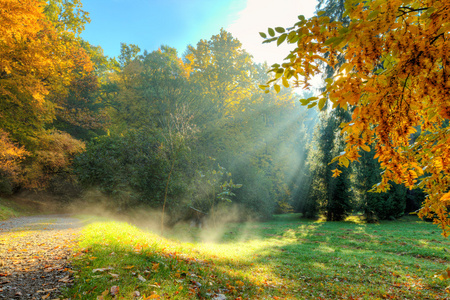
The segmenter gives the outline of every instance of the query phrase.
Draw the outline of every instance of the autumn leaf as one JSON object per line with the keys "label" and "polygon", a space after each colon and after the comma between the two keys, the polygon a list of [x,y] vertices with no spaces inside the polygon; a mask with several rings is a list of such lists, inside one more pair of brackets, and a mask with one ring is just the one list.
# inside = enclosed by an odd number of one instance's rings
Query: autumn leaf
{"label": "autumn leaf", "polygon": [[101,268],[93,269],[92,272],[94,273],[98,272],[102,272],[107,271],[115,269],[111,267],[107,267],[105,268]]}
{"label": "autumn leaf", "polygon": [[450,192],[449,192],[445,194],[441,197],[440,201],[450,201]]}
{"label": "autumn leaf", "polygon": [[159,263],[153,263],[152,266],[152,270],[157,271],[159,268]]}
{"label": "autumn leaf", "polygon": [[110,289],[110,294],[113,296],[117,295],[119,292],[119,287],[117,286],[112,286]]}
{"label": "autumn leaf", "polygon": [[133,268],[136,266],[132,265],[130,266],[123,267],[123,269],[124,269],[128,270]]}
{"label": "autumn leaf", "polygon": [[333,173],[332,177],[338,177],[342,172],[342,171],[338,169],[333,169],[335,170],[332,170]]}

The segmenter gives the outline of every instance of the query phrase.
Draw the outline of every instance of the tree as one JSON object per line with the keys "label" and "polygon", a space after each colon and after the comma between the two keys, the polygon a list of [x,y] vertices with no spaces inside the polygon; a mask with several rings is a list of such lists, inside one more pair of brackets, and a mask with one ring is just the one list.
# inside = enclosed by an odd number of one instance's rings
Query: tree
{"label": "tree", "polygon": [[372,148],[371,152],[361,151],[359,160],[355,165],[355,197],[358,203],[356,208],[360,210],[364,213],[365,217],[368,222],[374,222],[380,219],[392,219],[403,216],[405,212],[407,200],[406,189],[403,185],[392,183],[392,187],[389,191],[376,193],[370,192],[373,186],[381,181],[380,168],[380,164],[374,157],[375,152]]}
{"label": "tree", "polygon": [[[445,232],[450,229],[447,206],[450,199],[450,137],[449,132],[450,106],[447,98],[450,93],[450,79],[448,75],[450,42],[449,36],[450,4],[446,1],[415,1],[407,0],[385,1],[373,0],[364,2],[353,0],[345,2],[345,15],[350,19],[348,24],[325,17],[320,13],[307,21],[302,15],[292,29],[276,28],[279,35],[275,37],[275,30],[269,29],[270,38],[264,33],[260,33],[268,42],[275,41],[279,44],[285,42],[296,45],[282,65],[274,65],[272,69],[276,76],[270,83],[279,90],[278,79],[287,87],[293,82],[307,88],[312,77],[321,72],[319,61],[335,68],[335,76],[327,80],[325,90],[317,97],[302,100],[303,104],[312,107],[316,105],[322,110],[328,98],[334,107],[348,108],[353,105],[352,120],[341,125],[346,143],[346,150],[336,158],[341,166],[347,167],[350,161],[358,160],[360,148],[370,152],[370,146],[375,142],[375,150],[382,169],[381,181],[375,190],[386,191],[390,186],[390,181],[403,184],[410,189],[422,187],[428,195],[419,213],[421,217],[433,217]],[[336,66],[338,55],[343,55],[347,61],[340,66]],[[419,137],[411,144],[411,135],[419,131]]]}
{"label": "tree", "polygon": [[350,172],[345,169],[338,177],[332,176],[332,169],[336,167],[336,163],[331,163],[333,157],[342,151],[343,145],[343,141],[338,132],[338,125],[348,117],[347,113],[341,109],[337,109],[327,112],[322,112],[320,123],[316,131],[316,135],[313,144],[313,148],[309,155],[312,177],[312,185],[309,197],[303,208],[303,214],[308,217],[314,217],[319,212],[325,215],[327,221],[338,221],[344,219],[352,209],[350,202],[350,182],[349,178]]}
{"label": "tree", "polygon": [[230,117],[237,111],[243,108],[243,104],[251,98],[251,92],[255,90],[252,80],[252,75],[255,71],[251,57],[242,47],[241,43],[228,32],[222,29],[219,34],[212,36],[210,40],[202,40],[197,43],[196,47],[189,46],[184,60],[191,66],[192,71],[191,78],[192,82],[196,84],[203,98],[203,102],[199,109],[203,110],[202,119],[206,116],[210,117],[202,122],[208,121],[212,118],[217,119],[225,116]]}
{"label": "tree", "polygon": [[19,177],[21,172],[20,163],[25,157],[25,156],[29,154],[24,148],[19,146],[11,141],[7,133],[0,129],[0,194],[11,194],[13,191],[14,182],[15,183],[19,182]]}
{"label": "tree", "polygon": [[[45,2],[36,0],[12,1],[1,0],[0,5],[0,21],[2,25],[0,29],[0,130],[10,142],[2,144],[11,148],[2,150],[1,155],[6,155],[8,151],[17,152],[14,145],[20,145],[19,149],[23,150],[21,158],[26,154],[27,158],[21,160],[19,175],[10,177],[12,183],[18,178],[21,184],[28,187],[38,187],[48,181],[48,176],[65,169],[70,162],[72,155],[82,149],[83,145],[67,135],[49,128],[56,115],[55,111],[59,104],[57,99],[49,95],[67,95],[69,84],[76,78],[82,78],[93,70],[92,63],[76,37],[88,19],[85,13],[79,10],[80,1],[50,1],[46,7]],[[57,5],[61,10],[54,9]],[[19,162],[19,157],[14,161]]]}
{"label": "tree", "polygon": [[[122,52],[120,58],[122,67],[110,76],[108,84],[112,88],[112,95],[108,100],[113,126],[113,131],[121,132],[133,128],[161,128],[165,126],[163,120],[167,118],[179,108],[187,105],[191,111],[192,102],[196,94],[189,85],[189,66],[178,57],[176,49],[164,45],[159,49],[149,53],[145,50],[142,55],[138,55],[139,48],[134,45],[122,44]],[[106,98],[107,93],[102,96]]]}

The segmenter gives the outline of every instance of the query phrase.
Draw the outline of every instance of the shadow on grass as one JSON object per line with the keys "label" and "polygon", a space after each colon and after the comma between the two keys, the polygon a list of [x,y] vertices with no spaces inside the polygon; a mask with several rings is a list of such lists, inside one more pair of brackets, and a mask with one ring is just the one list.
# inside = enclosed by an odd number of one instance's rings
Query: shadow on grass
{"label": "shadow on grass", "polygon": [[[267,299],[275,296],[284,299],[348,299],[352,298],[433,299],[445,298],[444,283],[430,276],[443,268],[442,262],[447,262],[449,257],[442,247],[449,247],[448,241],[442,238],[430,223],[410,221],[383,222],[379,224],[357,224],[349,222],[317,222],[288,217],[262,223],[227,224],[215,238],[216,242],[201,243],[202,236],[213,236],[210,232],[188,227],[176,228],[168,239],[144,232],[130,225],[93,225],[86,234],[84,245],[87,249],[75,264],[78,270],[76,285],[67,295],[75,298],[90,299],[103,293],[108,297],[108,290],[114,285],[120,286],[121,295],[127,299],[135,292],[148,296],[157,295],[170,299],[214,299],[218,294],[233,298],[252,299]],[[182,243],[174,242],[174,238],[191,241]],[[94,270],[112,268],[99,271]]]}
{"label": "shadow on grass", "polygon": [[[402,220],[382,222],[378,224],[367,224],[348,222],[321,222],[295,219],[291,217],[278,218],[271,222],[240,225],[231,223],[219,243],[219,247],[235,245],[237,254],[239,247],[251,247],[256,243],[260,243],[260,247],[255,247],[253,254],[248,253],[247,258],[233,264],[233,256],[215,259],[216,265],[224,268],[239,268],[251,278],[258,278],[252,282],[262,282],[266,285],[281,288],[287,286],[290,292],[280,291],[284,295],[288,294],[292,297],[324,297],[328,299],[357,297],[401,299],[405,298],[418,299],[424,298],[437,299],[446,297],[445,283],[432,276],[443,270],[449,261],[449,256],[446,250],[450,245],[449,241],[442,237],[432,224],[420,221],[412,216]],[[250,228],[252,234],[248,234]]]}

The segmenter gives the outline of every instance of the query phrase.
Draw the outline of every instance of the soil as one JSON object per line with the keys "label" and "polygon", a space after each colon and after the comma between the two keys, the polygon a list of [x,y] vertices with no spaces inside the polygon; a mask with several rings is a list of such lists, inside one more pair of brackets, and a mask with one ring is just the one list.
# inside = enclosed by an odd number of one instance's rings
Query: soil
{"label": "soil", "polygon": [[5,221],[0,221],[0,299],[60,299],[61,291],[68,285],[72,283],[72,274],[69,259],[79,234],[80,224],[79,220],[72,218],[68,215],[47,215],[16,218]]}

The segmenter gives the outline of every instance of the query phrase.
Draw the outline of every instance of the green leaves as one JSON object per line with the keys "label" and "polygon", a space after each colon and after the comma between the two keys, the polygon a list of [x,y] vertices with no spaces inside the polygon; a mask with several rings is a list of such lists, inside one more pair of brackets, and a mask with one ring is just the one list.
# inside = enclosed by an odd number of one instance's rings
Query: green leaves
{"label": "green leaves", "polygon": [[343,40],[344,42],[345,37],[340,36],[338,37],[334,37],[327,39],[324,43],[324,45],[330,45],[332,44],[334,46],[338,46]]}
{"label": "green leaves", "polygon": [[[288,36],[285,29],[282,27],[276,27],[275,29],[271,28],[268,28],[268,33],[270,37],[273,37],[271,39],[267,39],[267,36],[265,33],[261,32],[259,32],[260,36],[265,39],[266,39],[263,43],[269,43],[275,41],[277,41],[277,46],[278,46],[285,41]],[[281,34],[279,37],[275,37],[276,33],[280,33]],[[291,37],[294,37],[295,35],[295,31],[293,36],[292,34]]]}
{"label": "green leaves", "polygon": [[274,87],[275,90],[278,94],[280,91],[280,86],[277,84],[275,84]]}
{"label": "green leaves", "polygon": [[326,103],[326,98],[321,98],[319,101],[318,106],[319,110],[322,110],[324,107]]}
{"label": "green leaves", "polygon": [[287,34],[282,34],[277,40],[277,46],[278,46],[286,40],[287,36]]}
{"label": "green leaves", "polygon": [[[309,103],[318,99],[320,98],[317,97],[312,97],[305,99],[301,99],[300,101],[303,106],[304,104],[304,106],[309,104]],[[314,102],[315,104],[311,106],[312,107],[318,103]],[[308,108],[310,108],[310,107],[309,105]]]}

